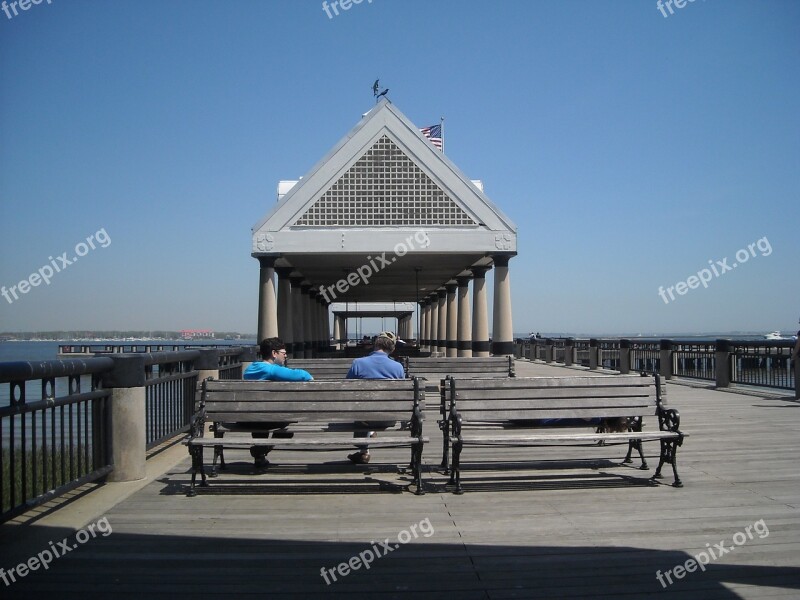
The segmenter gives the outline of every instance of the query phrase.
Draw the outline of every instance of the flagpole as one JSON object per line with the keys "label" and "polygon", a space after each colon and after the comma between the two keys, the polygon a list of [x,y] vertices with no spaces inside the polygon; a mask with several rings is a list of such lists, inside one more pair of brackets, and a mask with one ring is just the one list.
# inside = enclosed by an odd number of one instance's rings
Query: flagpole
{"label": "flagpole", "polygon": [[444,155],[445,149],[444,126],[444,117],[440,117],[440,130],[442,141],[442,152]]}

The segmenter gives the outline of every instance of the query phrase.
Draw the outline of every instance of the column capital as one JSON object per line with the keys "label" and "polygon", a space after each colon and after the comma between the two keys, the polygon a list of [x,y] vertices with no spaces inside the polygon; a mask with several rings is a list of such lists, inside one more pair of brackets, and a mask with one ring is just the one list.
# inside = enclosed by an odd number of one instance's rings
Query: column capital
{"label": "column capital", "polygon": [[447,288],[444,288],[436,290],[436,294],[439,299],[441,299],[446,298],[447,294]]}
{"label": "column capital", "polygon": [[486,273],[493,267],[487,266],[475,266],[468,269],[473,273],[473,278],[478,279],[484,279]]}
{"label": "column capital", "polygon": [[275,271],[280,279],[289,279],[291,272],[295,269],[292,267],[275,267]]}
{"label": "column capital", "polygon": [[280,257],[274,256],[258,256],[257,258],[259,262],[261,268],[274,268],[275,262]]}
{"label": "column capital", "polygon": [[295,287],[301,287],[302,282],[304,281],[304,277],[302,275],[298,274],[296,275],[291,275],[289,278],[291,285]]}
{"label": "column capital", "polygon": [[459,287],[468,287],[469,283],[472,278],[472,276],[468,275],[464,276],[460,276],[456,278],[458,286]]}
{"label": "column capital", "polygon": [[453,283],[447,282],[449,283],[445,284],[445,288],[448,294],[452,294],[455,293],[458,287],[458,283]]}
{"label": "column capital", "polygon": [[307,295],[309,294],[309,290],[311,290],[311,283],[303,279],[301,279],[300,283],[299,283],[302,293]]}
{"label": "column capital", "polygon": [[509,262],[513,255],[505,254],[495,254],[491,256],[495,267],[508,267]]}

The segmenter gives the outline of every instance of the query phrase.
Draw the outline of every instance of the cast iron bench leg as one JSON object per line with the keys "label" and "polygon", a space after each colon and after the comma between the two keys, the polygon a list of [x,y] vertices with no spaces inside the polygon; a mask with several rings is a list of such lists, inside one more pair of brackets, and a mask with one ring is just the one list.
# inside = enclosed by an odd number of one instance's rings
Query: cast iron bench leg
{"label": "cast iron bench leg", "polygon": [[449,485],[455,485],[454,493],[459,495],[464,493],[460,480],[460,456],[463,445],[463,440],[458,440],[453,443],[453,453],[451,471],[451,476],[449,481]]}
{"label": "cast iron bench leg", "polygon": [[676,459],[677,447],[683,441],[679,439],[672,439],[670,440],[661,440],[661,454],[658,466],[652,478],[650,479],[657,479],[662,478],[661,470],[664,463],[668,463],[672,465],[674,477],[673,487],[683,487],[682,481],[680,479],[677,470]]}
{"label": "cast iron bench leg", "polygon": [[197,473],[199,472],[201,476],[201,480],[200,487],[207,487],[206,475],[203,464],[203,446],[198,446],[192,445],[188,447],[192,458],[192,467],[191,486],[186,496],[192,497],[196,496],[196,492],[195,488]]}

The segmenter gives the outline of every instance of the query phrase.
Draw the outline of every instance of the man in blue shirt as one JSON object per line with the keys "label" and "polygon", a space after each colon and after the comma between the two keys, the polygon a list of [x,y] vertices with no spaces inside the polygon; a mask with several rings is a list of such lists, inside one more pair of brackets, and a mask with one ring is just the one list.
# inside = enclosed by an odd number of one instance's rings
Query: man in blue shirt
{"label": "man in blue shirt", "polygon": [[[305,370],[288,368],[284,366],[286,355],[285,345],[280,338],[266,338],[260,342],[260,350],[262,361],[253,363],[244,371],[243,380],[292,381],[312,381],[313,377]],[[293,437],[292,433],[286,431],[287,422],[255,422],[251,425],[268,431],[252,432],[253,438],[269,438],[269,430],[274,430],[272,437]],[[265,468],[270,464],[265,455],[273,448],[270,446],[255,446],[249,450],[255,461],[256,468]]]}
{"label": "man in blue shirt", "polygon": [[[366,357],[354,359],[346,377],[350,379],[405,379],[405,370],[400,363],[391,359],[389,355],[394,351],[396,343],[399,341],[393,332],[381,332],[374,342],[374,351]],[[360,451],[348,455],[348,459],[355,464],[366,464],[370,461],[369,446],[359,446]],[[376,437],[374,430],[369,432],[354,432],[354,438]],[[364,426],[373,426],[384,427],[393,426],[395,423],[363,423]]]}

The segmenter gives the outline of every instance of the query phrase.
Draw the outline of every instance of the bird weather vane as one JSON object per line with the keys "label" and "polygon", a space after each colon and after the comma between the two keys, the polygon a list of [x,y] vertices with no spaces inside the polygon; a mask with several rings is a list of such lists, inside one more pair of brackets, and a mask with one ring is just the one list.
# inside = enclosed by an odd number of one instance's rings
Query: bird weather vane
{"label": "bird weather vane", "polygon": [[372,87],[373,93],[377,103],[381,97],[385,97],[389,90],[388,88],[387,88],[380,92],[378,90],[380,89],[379,80],[380,79],[376,79]]}

